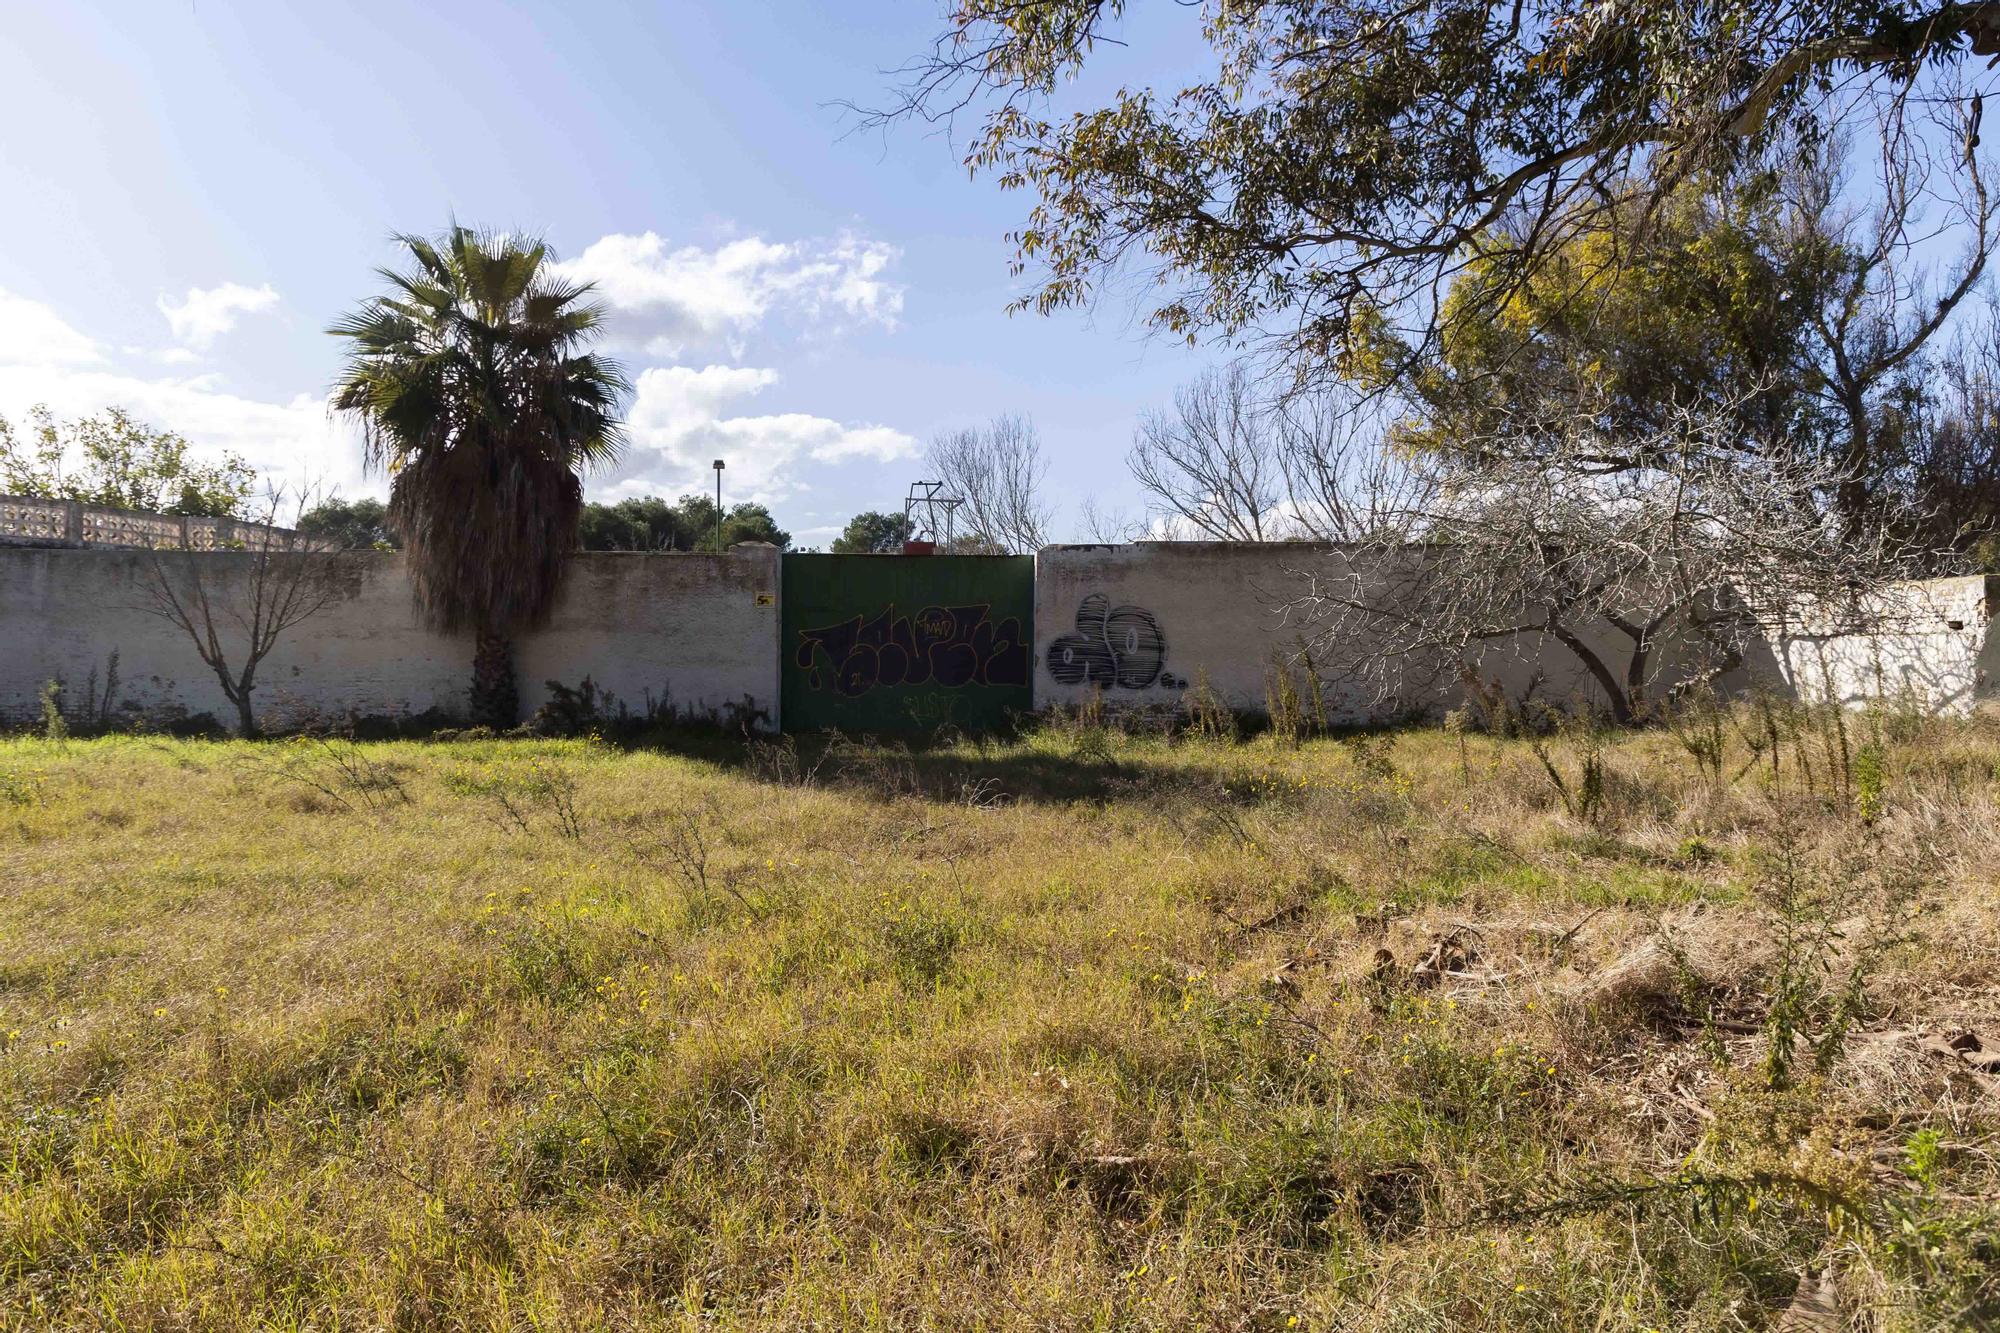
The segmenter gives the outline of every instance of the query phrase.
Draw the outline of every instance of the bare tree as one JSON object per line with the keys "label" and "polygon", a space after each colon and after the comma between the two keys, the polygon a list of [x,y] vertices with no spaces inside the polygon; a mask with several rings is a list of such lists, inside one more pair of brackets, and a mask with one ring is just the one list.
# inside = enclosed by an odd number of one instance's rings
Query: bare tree
{"label": "bare tree", "polygon": [[1033,422],[1021,414],[997,416],[985,428],[968,428],[935,436],[926,452],[926,461],[935,476],[965,501],[961,511],[966,527],[959,548],[1006,554],[1031,553],[1046,544],[1053,511],[1039,497],[1048,466]]}
{"label": "bare tree", "polygon": [[1382,405],[1357,405],[1351,392],[1335,388],[1322,388],[1285,397],[1278,411],[1280,439],[1279,458],[1284,477],[1290,521],[1297,533],[1322,542],[1345,543],[1366,542],[1394,529],[1428,492],[1427,477],[1398,450],[1383,446],[1386,428]]}
{"label": "bare tree", "polygon": [[1106,508],[1092,495],[1086,495],[1082,502],[1080,515],[1084,532],[1091,542],[1106,544],[1119,544],[1136,540],[1146,532],[1145,523],[1120,507]]}
{"label": "bare tree", "polygon": [[358,594],[360,569],[349,555],[277,525],[284,494],[275,488],[268,493],[258,526],[218,527],[218,551],[197,551],[186,546],[149,550],[146,609],[185,633],[237,712],[239,733],[247,738],[259,734],[252,702],[259,667],[287,632],[328,608]]}
{"label": "bare tree", "polygon": [[1174,408],[1143,417],[1127,462],[1147,499],[1151,530],[1171,534],[1189,530],[1219,541],[1256,542],[1308,539],[1328,542],[1361,541],[1394,521],[1413,479],[1401,457],[1378,446],[1382,424],[1380,408],[1368,411],[1351,389],[1325,384],[1287,394],[1267,387],[1246,364],[1239,362],[1207,372],[1176,392]]}
{"label": "bare tree", "polygon": [[1149,518],[1171,525],[1184,524],[1216,541],[1260,542],[1284,536],[1285,477],[1279,455],[1281,445],[1274,411],[1260,396],[1250,372],[1241,362],[1209,371],[1177,390],[1172,408],[1143,416],[1127,459],[1131,474],[1148,497]]}
{"label": "bare tree", "polygon": [[[1305,589],[1294,607],[1309,626],[1315,660],[1386,698],[1436,688],[1452,677],[1489,679],[1512,658],[1540,662],[1552,643],[1572,652],[1616,722],[1643,718],[1664,675],[1668,643],[1684,677],[1712,676],[1741,664],[1752,643],[1796,623],[1808,609],[1822,629],[1846,615],[1858,628],[1877,590],[1922,568],[1926,555],[1901,536],[1914,528],[1899,515],[1881,515],[1867,532],[1849,531],[1822,501],[1846,480],[1834,461],[1815,455],[1749,454],[1729,447],[1739,422],[1734,412],[1686,407],[1645,445],[1652,466],[1603,475],[1592,467],[1607,445],[1591,406],[1565,399],[1540,406],[1536,430],[1544,437],[1532,460],[1501,452],[1473,467],[1436,456],[1419,457],[1402,476],[1396,503],[1375,508],[1393,521],[1304,573]],[[1363,509],[1373,502],[1359,496],[1344,503]]]}

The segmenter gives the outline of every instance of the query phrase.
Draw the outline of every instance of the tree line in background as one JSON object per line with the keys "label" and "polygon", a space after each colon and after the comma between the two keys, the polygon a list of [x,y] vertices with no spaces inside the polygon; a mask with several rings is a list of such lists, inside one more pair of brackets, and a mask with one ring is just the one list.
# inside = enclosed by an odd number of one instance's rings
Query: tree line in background
{"label": "tree line in background", "polygon": [[[580,525],[580,549],[602,551],[715,552],[718,543],[717,504],[711,497],[687,493],[671,504],[656,496],[585,505]],[[784,548],[790,544],[790,534],[779,528],[765,504],[741,503],[729,506],[721,513],[720,540],[722,550],[741,542],[763,542]]]}
{"label": "tree line in background", "polygon": [[[147,425],[118,407],[65,422],[38,406],[29,413],[26,441],[8,420],[0,416],[0,493],[82,502],[112,508],[190,516],[246,518],[255,504],[258,478],[254,469],[234,455],[212,465],[194,460],[185,436]],[[950,550],[968,553],[1019,553],[1046,543],[1050,514],[1037,489],[1046,470],[1032,422],[1012,415],[990,425],[940,435],[926,459],[931,470],[966,501]],[[691,492],[672,502],[653,496],[581,505],[576,546],[585,551],[713,552],[717,545],[717,505],[712,498]],[[303,503],[291,525],[313,540],[344,550],[401,548],[386,501],[332,496]],[[836,553],[898,552],[916,528],[903,513],[868,511],[857,515],[831,546]],[[763,503],[745,502],[724,507],[720,531],[722,549],[748,541],[790,547],[793,540]]]}
{"label": "tree line in background", "polygon": [[[1016,554],[1032,552],[1049,541],[1053,512],[1040,491],[1048,468],[1034,423],[1021,415],[1002,415],[985,426],[940,433],[926,451],[925,470],[961,501],[950,541],[938,534],[938,549],[961,554]],[[717,548],[717,508],[713,498],[690,493],[671,503],[657,496],[583,504],[579,519],[579,548],[586,551],[709,552]],[[335,497],[302,513],[297,526],[306,534],[350,548],[398,546],[384,503],[375,499],[344,500]],[[898,553],[918,532],[917,522],[902,512],[869,510],[855,515],[828,548],[837,555]],[[765,504],[748,502],[726,506],[721,523],[721,547],[759,541],[790,549],[793,535],[780,527]]]}
{"label": "tree line in background", "polygon": [[[607,503],[583,503],[578,516],[578,548],[586,551],[713,552],[717,543],[716,504],[711,498],[689,494],[671,503],[653,495]],[[336,498],[322,502],[301,514],[297,525],[302,532],[350,548],[394,549],[400,546],[383,502],[369,497],[350,501]],[[790,545],[790,534],[779,528],[764,504],[744,503],[728,507],[721,518],[722,549],[741,542],[765,542],[782,547]]]}

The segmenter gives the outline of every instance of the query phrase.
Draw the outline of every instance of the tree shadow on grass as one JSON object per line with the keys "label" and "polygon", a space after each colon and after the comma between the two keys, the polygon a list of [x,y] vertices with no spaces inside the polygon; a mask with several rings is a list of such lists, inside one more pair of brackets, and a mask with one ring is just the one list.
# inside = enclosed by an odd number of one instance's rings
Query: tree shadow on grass
{"label": "tree shadow on grass", "polygon": [[997,741],[982,745],[955,737],[937,740],[809,733],[762,737],[687,730],[630,743],[628,748],[664,751],[707,762],[758,781],[779,785],[827,788],[888,799],[911,797],[949,804],[986,806],[1018,801],[1040,804],[1106,803],[1152,792],[1222,787],[1225,775],[1219,768],[1178,758],[1170,764],[1125,760],[1110,752],[1065,754],[1058,750]]}

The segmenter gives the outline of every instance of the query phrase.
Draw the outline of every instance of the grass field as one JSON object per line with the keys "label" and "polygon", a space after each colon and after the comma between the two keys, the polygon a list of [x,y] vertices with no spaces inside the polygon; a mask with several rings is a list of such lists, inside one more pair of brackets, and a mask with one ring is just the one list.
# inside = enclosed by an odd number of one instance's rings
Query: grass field
{"label": "grass field", "polygon": [[205,743],[136,737],[0,743],[0,1325],[123,1328],[1729,1329],[1771,1327],[1827,1305],[1864,1328],[1969,1328],[2000,1319],[2000,785],[2000,725],[1748,714],[1612,739],[1521,740],[1422,729],[1346,740],[1167,741],[1068,722],[1001,745],[760,747],[704,742],[682,755],[583,741]]}

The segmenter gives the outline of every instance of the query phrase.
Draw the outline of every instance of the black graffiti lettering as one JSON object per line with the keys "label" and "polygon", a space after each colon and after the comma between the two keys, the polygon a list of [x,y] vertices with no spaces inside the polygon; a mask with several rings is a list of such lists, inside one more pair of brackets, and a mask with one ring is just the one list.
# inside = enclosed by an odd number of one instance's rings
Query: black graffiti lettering
{"label": "black graffiti lettering", "polygon": [[1029,684],[1029,647],[1018,617],[1007,617],[991,627],[986,624],[985,609],[981,608],[979,629],[986,629],[989,635],[976,648],[979,659],[977,680],[988,685],[1009,685],[1023,687]]}
{"label": "black graffiti lettering", "polygon": [[1159,683],[1172,684],[1175,678],[1163,673],[1166,639],[1153,613],[1137,606],[1111,607],[1104,594],[1092,593],[1083,598],[1076,615],[1076,632],[1060,636],[1050,643],[1047,668],[1057,683],[1140,689]]}
{"label": "black graffiti lettering", "polygon": [[795,668],[807,672],[807,686],[816,692],[825,686],[821,665],[822,653],[837,674],[841,665],[849,658],[858,642],[862,623],[861,617],[857,616],[849,620],[802,633],[800,646],[795,655]]}
{"label": "black graffiti lettering", "polygon": [[913,616],[898,616],[892,604],[871,620],[859,615],[828,626],[802,630],[794,661],[810,691],[830,689],[853,698],[878,687],[935,683],[950,688],[978,685],[1027,686],[1029,651],[1017,617],[1009,617],[995,625],[989,621],[990,604],[956,607],[927,606]]}

